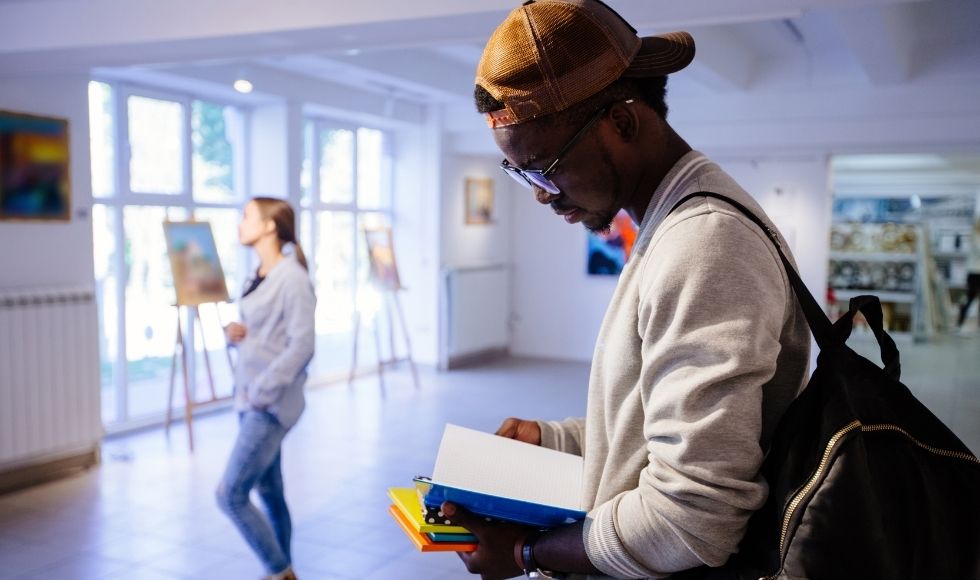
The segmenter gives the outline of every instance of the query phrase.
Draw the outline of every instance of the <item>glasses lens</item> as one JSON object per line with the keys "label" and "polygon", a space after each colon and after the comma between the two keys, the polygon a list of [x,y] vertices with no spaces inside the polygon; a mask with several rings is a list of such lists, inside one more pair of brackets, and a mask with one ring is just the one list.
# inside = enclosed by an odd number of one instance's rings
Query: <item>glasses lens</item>
{"label": "glasses lens", "polygon": [[531,183],[525,178],[521,172],[511,166],[502,165],[501,167],[505,172],[508,175],[512,178],[518,183],[526,188],[531,189],[532,187]]}
{"label": "glasses lens", "polygon": [[524,174],[530,182],[531,182],[537,187],[551,194],[558,194],[560,191],[558,187],[546,176],[537,172],[524,172]]}
{"label": "glasses lens", "polygon": [[560,193],[559,188],[547,177],[539,172],[533,171],[524,171],[508,163],[505,159],[501,164],[500,167],[517,182],[529,189],[533,189],[533,187],[537,187],[546,191],[551,194],[556,194]]}

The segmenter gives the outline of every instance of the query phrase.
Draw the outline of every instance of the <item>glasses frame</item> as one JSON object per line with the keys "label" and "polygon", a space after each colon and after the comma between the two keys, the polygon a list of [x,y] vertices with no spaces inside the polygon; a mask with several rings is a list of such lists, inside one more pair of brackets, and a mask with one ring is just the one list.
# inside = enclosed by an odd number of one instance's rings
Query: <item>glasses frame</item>
{"label": "glasses frame", "polygon": [[[556,170],[563,157],[578,143],[588,130],[610,110],[612,103],[598,109],[578,132],[560,149],[553,162],[543,169],[524,169],[511,164],[506,158],[502,160],[500,167],[517,182],[532,190],[537,187],[553,195],[560,193],[560,188],[549,178]],[[623,101],[628,104],[632,103],[633,99]]]}

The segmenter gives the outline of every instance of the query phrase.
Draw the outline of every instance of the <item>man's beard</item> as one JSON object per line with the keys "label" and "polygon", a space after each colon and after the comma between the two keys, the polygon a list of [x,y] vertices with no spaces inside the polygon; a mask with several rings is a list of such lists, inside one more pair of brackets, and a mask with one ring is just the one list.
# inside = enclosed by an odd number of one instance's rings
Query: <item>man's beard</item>
{"label": "man's beard", "polygon": [[612,225],[612,223],[618,211],[613,213],[606,212],[598,215],[601,215],[600,225],[595,226],[591,226],[584,223],[582,224],[591,232],[597,234],[603,234],[608,233]]}
{"label": "man's beard", "polygon": [[603,143],[599,142],[598,147],[599,153],[610,181],[610,190],[613,194],[613,200],[611,204],[615,209],[606,210],[592,214],[600,218],[598,225],[592,226],[583,223],[587,230],[597,234],[605,233],[609,231],[616,216],[626,201],[618,198],[621,196],[621,183],[619,174],[616,170],[609,153]]}

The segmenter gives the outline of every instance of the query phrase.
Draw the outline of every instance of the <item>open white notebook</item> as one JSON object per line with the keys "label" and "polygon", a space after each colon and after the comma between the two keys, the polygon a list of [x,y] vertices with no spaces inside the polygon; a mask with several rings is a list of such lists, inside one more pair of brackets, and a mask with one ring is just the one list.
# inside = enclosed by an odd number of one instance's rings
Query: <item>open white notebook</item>
{"label": "open white notebook", "polygon": [[481,515],[539,525],[555,525],[583,518],[581,491],[582,487],[583,461],[581,457],[454,425],[448,423],[441,442],[431,480],[422,482],[427,504],[436,505],[445,500],[454,501]]}

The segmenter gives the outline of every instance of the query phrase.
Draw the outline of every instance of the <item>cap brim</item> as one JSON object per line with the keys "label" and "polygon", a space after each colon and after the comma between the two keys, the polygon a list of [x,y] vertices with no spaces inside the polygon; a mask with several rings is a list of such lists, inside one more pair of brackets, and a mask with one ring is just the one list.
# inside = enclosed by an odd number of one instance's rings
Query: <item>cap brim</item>
{"label": "cap brim", "polygon": [[693,37],[687,32],[680,31],[668,33],[661,35],[641,38],[641,47],[624,73],[624,77],[642,77],[663,76],[679,71],[691,63],[695,55],[695,45]]}

